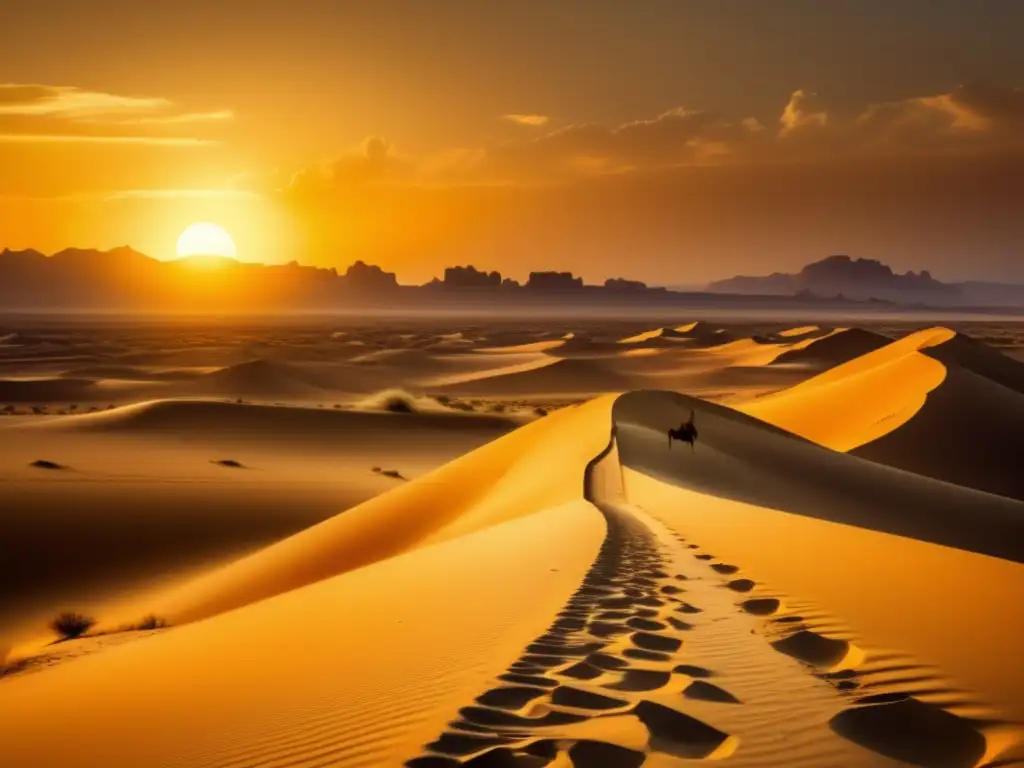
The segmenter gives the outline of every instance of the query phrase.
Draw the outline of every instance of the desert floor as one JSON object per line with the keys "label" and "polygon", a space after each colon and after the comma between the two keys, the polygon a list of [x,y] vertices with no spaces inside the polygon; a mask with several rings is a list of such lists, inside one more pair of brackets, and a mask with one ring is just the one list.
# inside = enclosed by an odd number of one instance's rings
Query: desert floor
{"label": "desert floor", "polygon": [[[715,759],[734,766],[991,768],[1024,764],[1024,326],[1010,322],[697,322],[389,320],[177,321],[0,317],[0,766],[197,767],[372,766],[670,766]],[[669,428],[695,427],[694,444],[670,439]]]}

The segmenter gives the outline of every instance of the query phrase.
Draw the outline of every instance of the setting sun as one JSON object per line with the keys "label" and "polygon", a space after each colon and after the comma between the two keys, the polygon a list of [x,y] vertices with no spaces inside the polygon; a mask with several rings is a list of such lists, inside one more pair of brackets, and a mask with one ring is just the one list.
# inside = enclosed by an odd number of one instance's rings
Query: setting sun
{"label": "setting sun", "polygon": [[197,223],[191,225],[182,232],[178,239],[176,248],[177,256],[183,258],[197,256],[213,256],[235,258],[237,254],[235,244],[230,234],[221,226],[211,223]]}

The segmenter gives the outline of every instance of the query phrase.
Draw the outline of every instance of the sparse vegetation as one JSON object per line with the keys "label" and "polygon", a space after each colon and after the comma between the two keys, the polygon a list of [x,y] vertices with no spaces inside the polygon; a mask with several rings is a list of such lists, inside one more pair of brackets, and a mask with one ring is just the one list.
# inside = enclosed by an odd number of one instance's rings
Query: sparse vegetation
{"label": "sparse vegetation", "polygon": [[156,615],[151,614],[143,618],[135,628],[140,631],[160,629],[168,626],[166,620]]}
{"label": "sparse vegetation", "polygon": [[65,466],[58,463],[42,459],[34,461],[28,466],[41,469],[54,470],[66,469]]}
{"label": "sparse vegetation", "polygon": [[444,406],[449,406],[452,402],[452,398],[448,396],[444,395],[440,395],[435,398],[438,403]]}
{"label": "sparse vegetation", "polygon": [[549,412],[548,410],[542,407],[536,407],[533,411],[534,415],[541,417],[547,416]]}
{"label": "sparse vegetation", "polygon": [[411,402],[406,398],[395,395],[389,397],[384,401],[383,406],[384,410],[393,413],[413,413],[415,410]]}
{"label": "sparse vegetation", "polygon": [[64,612],[57,615],[50,623],[50,628],[63,640],[68,640],[78,638],[85,634],[88,630],[94,626],[96,622],[93,618],[73,612]]}

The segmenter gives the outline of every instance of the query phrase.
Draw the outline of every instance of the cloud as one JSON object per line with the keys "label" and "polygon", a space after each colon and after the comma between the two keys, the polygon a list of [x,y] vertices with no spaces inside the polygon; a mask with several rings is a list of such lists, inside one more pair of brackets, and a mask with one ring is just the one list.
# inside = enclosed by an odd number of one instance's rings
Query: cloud
{"label": "cloud", "polygon": [[132,96],[96,91],[70,86],[7,83],[0,85],[0,141],[28,143],[74,143],[191,146],[214,143],[204,138],[175,135],[180,127],[224,123],[233,119],[234,114],[231,110],[187,111],[166,98]]}
{"label": "cloud", "polygon": [[782,127],[780,133],[785,136],[806,127],[822,127],[827,125],[828,121],[827,113],[823,111],[812,111],[808,103],[814,100],[814,94],[807,94],[803,89],[797,89],[792,93],[788,102],[783,110],[780,121]]}
{"label": "cloud", "polygon": [[47,143],[66,144],[112,144],[187,147],[205,146],[220,143],[214,140],[191,137],[123,136],[89,135],[61,134],[0,134],[0,143],[26,143],[43,144]]}
{"label": "cloud", "polygon": [[329,163],[294,173],[288,187],[307,192],[377,184],[456,185],[559,184],[577,180],[645,174],[684,173],[707,167],[797,163],[827,164],[932,157],[1024,151],[1024,90],[993,85],[968,85],[941,93],[867,105],[832,115],[819,104],[815,95],[801,89],[794,90],[774,118],[734,117],[713,111],[676,107],[650,118],[631,120],[614,126],[594,123],[571,124],[524,135],[510,141],[473,148],[455,148],[417,157],[401,155],[386,139],[373,136]]}
{"label": "cloud", "polygon": [[253,191],[241,189],[135,189],[133,190],[119,190],[103,197],[107,200],[144,199],[249,199],[261,196]]}
{"label": "cloud", "polygon": [[538,127],[546,125],[549,121],[549,117],[544,115],[536,114],[505,114],[502,119],[519,125],[533,127]]}
{"label": "cloud", "polygon": [[231,109],[207,112],[191,112],[162,116],[139,117],[120,120],[103,120],[103,124],[124,125],[176,125],[223,122],[233,120],[235,115]]}
{"label": "cloud", "polygon": [[173,103],[165,99],[126,96],[86,90],[70,86],[54,86],[30,84],[10,84],[0,84],[0,115],[54,116],[75,118],[124,113],[153,111],[171,108]]}

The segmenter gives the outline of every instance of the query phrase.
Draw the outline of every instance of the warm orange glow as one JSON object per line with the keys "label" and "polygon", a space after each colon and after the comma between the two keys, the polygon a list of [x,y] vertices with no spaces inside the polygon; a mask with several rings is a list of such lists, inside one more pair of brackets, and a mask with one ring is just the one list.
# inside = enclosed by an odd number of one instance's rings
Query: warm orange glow
{"label": "warm orange glow", "polygon": [[237,254],[235,244],[230,234],[221,226],[211,223],[197,223],[191,225],[182,232],[177,241],[176,253],[180,257],[222,257],[235,258]]}

